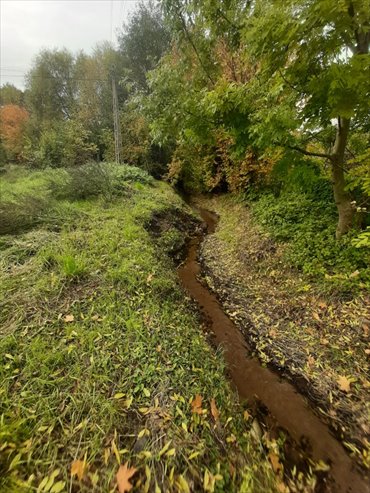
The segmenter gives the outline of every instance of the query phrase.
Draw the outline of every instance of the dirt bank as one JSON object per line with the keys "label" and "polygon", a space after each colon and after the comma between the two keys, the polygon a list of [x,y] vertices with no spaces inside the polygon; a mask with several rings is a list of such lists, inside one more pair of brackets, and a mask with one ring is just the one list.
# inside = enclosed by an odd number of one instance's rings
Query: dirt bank
{"label": "dirt bank", "polygon": [[369,467],[369,429],[368,425],[369,405],[368,356],[369,300],[364,297],[350,300],[329,299],[320,294],[306,279],[283,262],[280,248],[254,224],[247,209],[226,197],[197,201],[204,207],[217,212],[220,218],[216,233],[207,237],[202,245],[200,258],[204,279],[217,296],[226,312],[241,331],[259,359],[291,379],[297,388],[308,397],[317,415],[326,420],[335,434],[363,468]]}

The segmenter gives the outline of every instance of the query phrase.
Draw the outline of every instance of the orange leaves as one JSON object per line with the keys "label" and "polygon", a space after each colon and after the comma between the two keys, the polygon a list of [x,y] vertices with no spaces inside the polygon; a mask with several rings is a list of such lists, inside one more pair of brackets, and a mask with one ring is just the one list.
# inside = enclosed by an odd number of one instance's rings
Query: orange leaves
{"label": "orange leaves", "polygon": [[338,380],[337,378],[337,383],[340,390],[346,392],[346,393],[350,392],[350,385],[351,383],[349,379],[344,376],[339,376]]}
{"label": "orange leaves", "polygon": [[83,460],[76,460],[72,462],[71,467],[71,477],[77,476],[80,482],[83,479],[88,467],[86,460],[85,459]]}
{"label": "orange leaves", "polygon": [[133,467],[129,468],[128,466],[128,462],[127,461],[124,465],[120,465],[120,466],[116,475],[116,477],[119,493],[125,493],[130,492],[133,486],[130,482],[131,477],[136,473],[137,469]]}
{"label": "orange leaves", "polygon": [[211,413],[216,423],[217,422],[219,421],[219,412],[216,405],[214,397],[211,401]]}
{"label": "orange leaves", "polygon": [[0,108],[0,134],[4,144],[4,146],[8,152],[19,152],[21,147],[23,133],[24,127],[29,117],[28,113],[25,109],[13,104],[9,104]]}
{"label": "orange leaves", "polygon": [[275,453],[274,452],[270,452],[268,455],[268,457],[271,463],[273,469],[276,474],[279,474],[280,471],[282,471],[282,465],[280,462],[279,456]]}
{"label": "orange leaves", "polygon": [[191,401],[192,412],[196,414],[202,414],[202,397],[200,394],[196,394],[196,395],[192,402]]}

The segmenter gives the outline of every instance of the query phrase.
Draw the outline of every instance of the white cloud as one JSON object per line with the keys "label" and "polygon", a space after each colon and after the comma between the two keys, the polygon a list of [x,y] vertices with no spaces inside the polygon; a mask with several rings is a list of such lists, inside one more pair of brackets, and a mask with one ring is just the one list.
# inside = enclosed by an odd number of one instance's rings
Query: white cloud
{"label": "white cloud", "polygon": [[1,33],[0,66],[0,84],[10,82],[23,89],[23,76],[29,69],[35,55],[43,48],[66,48],[74,52],[81,50],[88,52],[98,43],[105,40],[115,40],[115,33],[139,2],[135,0],[0,0],[0,29]]}

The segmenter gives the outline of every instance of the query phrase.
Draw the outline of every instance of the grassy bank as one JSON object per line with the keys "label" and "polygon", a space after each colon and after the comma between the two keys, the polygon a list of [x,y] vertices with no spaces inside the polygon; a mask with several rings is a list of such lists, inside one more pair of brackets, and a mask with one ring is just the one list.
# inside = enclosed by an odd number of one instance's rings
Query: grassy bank
{"label": "grassy bank", "polygon": [[[131,479],[135,491],[149,492],[232,491],[275,491],[276,479],[255,435],[250,432],[252,420],[239,404],[226,379],[222,357],[211,349],[201,331],[199,322],[178,284],[173,262],[166,253],[174,249],[182,237],[170,220],[161,235],[154,238],[147,229],[153,216],[172,218],[180,211],[183,218],[190,214],[177,196],[164,184],[146,182],[135,175],[114,181],[114,193],[94,193],[84,199],[66,193],[58,199],[39,177],[2,177],[2,186],[8,195],[3,201],[18,203],[14,190],[25,192],[24,182],[34,181],[33,196],[45,198],[35,220],[16,228],[16,234],[1,235],[0,437],[0,491],[5,492],[117,492],[116,474],[120,465],[127,464],[137,470]],[[71,186],[64,183],[64,190],[71,191]]]}
{"label": "grassy bank", "polygon": [[[260,219],[271,215],[271,209],[277,209],[276,202],[267,204],[265,197],[261,203],[254,203],[248,208],[236,197],[224,196],[201,200],[202,206],[218,212],[220,219],[216,233],[206,239],[202,251],[202,260],[207,282],[219,296],[226,310],[251,343],[261,361],[271,365],[290,377],[309,398],[320,416],[327,420],[348,449],[363,467],[370,468],[368,415],[369,411],[369,383],[368,378],[369,296],[363,281],[358,281],[359,276],[365,280],[365,274],[355,275],[356,285],[351,284],[353,279],[347,274],[340,279],[340,284],[317,273],[305,272],[295,266],[289,260],[299,246],[294,244],[294,236],[288,241],[278,241],[271,231],[275,225],[271,222],[269,227]],[[317,263],[333,271],[338,267],[318,256]],[[316,258],[301,247],[301,259],[314,262]],[[303,228],[297,219],[295,226],[292,220],[290,228],[302,233]],[[353,263],[362,262],[361,258],[351,258],[348,252],[343,253]],[[280,210],[279,221],[287,223],[289,219]],[[354,286],[350,297],[348,289]],[[342,248],[352,249],[349,244]],[[327,258],[333,259],[331,252]],[[351,265],[348,272],[355,267]]]}

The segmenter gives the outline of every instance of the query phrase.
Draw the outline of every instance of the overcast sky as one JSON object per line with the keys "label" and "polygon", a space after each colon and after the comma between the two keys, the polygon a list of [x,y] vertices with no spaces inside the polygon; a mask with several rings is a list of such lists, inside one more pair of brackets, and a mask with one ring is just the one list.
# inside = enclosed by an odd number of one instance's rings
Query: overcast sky
{"label": "overcast sky", "polygon": [[22,89],[24,87],[23,76],[29,69],[35,55],[43,48],[66,48],[75,52],[82,49],[88,53],[98,42],[106,40],[115,42],[117,29],[123,23],[138,4],[138,0],[0,0],[0,30],[1,34],[0,63],[0,85],[10,82]]}

